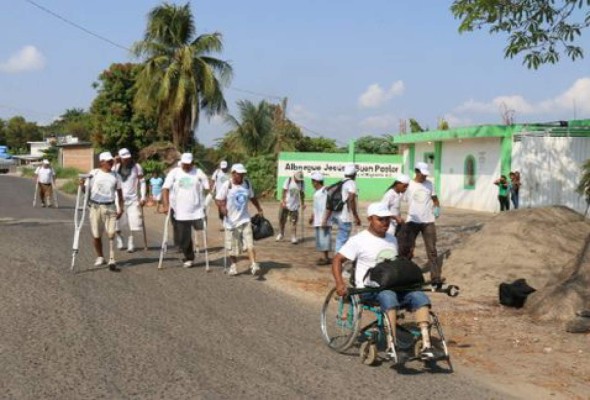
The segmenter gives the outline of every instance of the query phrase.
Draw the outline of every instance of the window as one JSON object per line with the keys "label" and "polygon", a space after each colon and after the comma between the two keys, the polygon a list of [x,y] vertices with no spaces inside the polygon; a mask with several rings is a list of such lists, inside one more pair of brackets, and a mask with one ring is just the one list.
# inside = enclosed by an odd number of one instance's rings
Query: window
{"label": "window", "polygon": [[464,165],[464,189],[472,190],[475,189],[476,179],[476,161],[474,156],[468,155],[465,160]]}

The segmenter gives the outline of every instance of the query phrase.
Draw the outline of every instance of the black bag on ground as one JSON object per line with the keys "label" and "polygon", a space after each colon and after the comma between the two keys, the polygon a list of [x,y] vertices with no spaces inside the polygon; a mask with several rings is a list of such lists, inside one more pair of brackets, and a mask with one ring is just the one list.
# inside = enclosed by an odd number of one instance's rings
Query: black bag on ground
{"label": "black bag on ground", "polygon": [[401,257],[398,257],[393,260],[387,259],[379,263],[367,272],[370,280],[378,283],[380,288],[384,288],[389,289],[394,288],[401,288],[419,286],[424,284],[424,278],[420,267],[409,259]]}
{"label": "black bag on ground", "polygon": [[273,236],[274,234],[274,230],[269,220],[258,214],[251,218],[252,229],[253,231],[253,236],[254,240],[258,240]]}
{"label": "black bag on ground", "polygon": [[500,304],[510,307],[519,308],[523,307],[528,296],[530,294],[537,290],[527,284],[525,279],[518,279],[511,283],[501,283],[499,286],[499,298]]}

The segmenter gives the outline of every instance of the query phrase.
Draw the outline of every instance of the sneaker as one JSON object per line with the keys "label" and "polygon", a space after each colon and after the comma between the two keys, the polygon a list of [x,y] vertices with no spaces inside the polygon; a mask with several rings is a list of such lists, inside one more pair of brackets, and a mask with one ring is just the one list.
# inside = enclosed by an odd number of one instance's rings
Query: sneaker
{"label": "sneaker", "polygon": [[293,244],[297,244],[298,242],[298,241],[297,237],[292,237],[291,242]]}
{"label": "sneaker", "polygon": [[236,264],[231,264],[229,271],[228,270],[228,275],[230,276],[234,276],[238,274],[237,268]]}
{"label": "sneaker", "polygon": [[191,260],[187,260],[183,262],[183,267],[186,268],[191,268],[193,265],[193,261]]}
{"label": "sneaker", "polygon": [[283,238],[284,237],[283,234],[279,233],[276,238],[276,241],[281,241]]}
{"label": "sneaker", "polygon": [[45,208],[47,206],[44,204],[42,204],[42,208]]}
{"label": "sneaker", "polygon": [[421,360],[426,360],[424,361],[433,360],[435,357],[435,355],[432,347],[428,347],[421,350],[420,355]]}
{"label": "sneaker", "polygon": [[121,236],[120,235],[116,235],[116,245],[118,250],[123,250],[124,248],[123,240]]}
{"label": "sneaker", "polygon": [[251,273],[252,275],[256,275],[260,270],[260,267],[258,263],[252,263],[251,268]]}
{"label": "sneaker", "polygon": [[113,260],[112,262],[110,262],[108,266],[110,271],[115,272],[120,272],[121,270]]}
{"label": "sneaker", "polygon": [[103,257],[97,257],[95,261],[94,266],[96,266],[97,267],[102,265],[105,264],[105,261]]}
{"label": "sneaker", "polygon": [[129,253],[133,253],[135,250],[134,245],[133,236],[129,236],[128,241],[127,252]]}

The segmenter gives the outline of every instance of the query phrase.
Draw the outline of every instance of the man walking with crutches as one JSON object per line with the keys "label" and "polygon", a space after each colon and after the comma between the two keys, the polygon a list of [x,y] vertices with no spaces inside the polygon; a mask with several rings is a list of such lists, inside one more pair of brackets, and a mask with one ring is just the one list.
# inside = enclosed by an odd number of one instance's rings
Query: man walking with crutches
{"label": "man walking with crutches", "polygon": [[[124,206],[123,201],[123,194],[121,188],[121,180],[118,174],[112,171],[114,160],[110,152],[104,152],[99,155],[100,168],[91,171],[88,178],[84,178],[80,179],[80,186],[86,191],[85,180],[90,178],[90,182],[87,186],[90,191],[89,197],[90,213],[90,223],[94,246],[97,256],[94,266],[99,266],[105,263],[102,246],[101,236],[103,231],[106,230],[109,241],[109,260],[108,265],[110,270],[116,272],[120,271],[115,262],[114,253],[115,223],[122,215]],[[118,208],[115,204],[116,200],[118,203]]]}
{"label": "man walking with crutches", "polygon": [[33,206],[36,206],[36,201],[37,193],[39,194],[41,201],[42,207],[49,207],[52,205],[53,193],[55,182],[56,177],[55,172],[47,159],[44,159],[41,166],[36,169],[34,175],[34,179],[36,183],[36,188],[35,197],[33,202]]}
{"label": "man walking with crutches", "polygon": [[[191,153],[184,153],[181,157],[181,161],[180,168],[176,168],[169,172],[164,183],[162,192],[163,200],[163,212],[167,213],[171,206],[174,210],[174,217],[176,221],[176,228],[177,240],[179,247],[183,254],[183,267],[190,268],[194,265],[195,254],[192,236],[192,229],[200,230],[204,228],[204,212],[202,194],[202,180],[197,170],[193,165],[193,157]],[[174,194],[171,204],[170,191]]]}
{"label": "man walking with crutches", "polygon": [[[121,160],[120,164],[115,165],[114,171],[118,173],[121,178],[122,184],[122,190],[125,206],[123,217],[116,223],[116,235],[117,247],[120,251],[124,249],[124,241],[122,235],[122,228],[128,228],[127,250],[130,254],[135,251],[134,232],[144,232],[143,227],[144,222],[142,209],[146,202],[146,184],[142,167],[132,159],[130,151],[125,148],[119,150],[118,154]],[[144,237],[144,244],[148,241],[144,235]]]}

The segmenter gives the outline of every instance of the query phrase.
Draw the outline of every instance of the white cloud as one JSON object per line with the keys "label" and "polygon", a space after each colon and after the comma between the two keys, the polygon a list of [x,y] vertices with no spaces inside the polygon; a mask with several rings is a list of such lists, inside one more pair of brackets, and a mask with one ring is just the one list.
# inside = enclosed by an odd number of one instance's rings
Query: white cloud
{"label": "white cloud", "polygon": [[474,125],[474,124],[473,120],[468,117],[461,117],[456,115],[452,113],[446,113],[443,118],[447,121],[447,122],[451,128],[454,128],[466,126],[470,126]]}
{"label": "white cloud", "polygon": [[388,90],[383,89],[379,84],[373,84],[369,86],[363,94],[359,97],[358,102],[359,106],[363,108],[376,108],[380,106],[387,101],[396,96],[400,96],[404,93],[405,87],[404,82],[399,80],[394,82]]}
{"label": "white cloud", "polygon": [[535,107],[528,102],[520,95],[511,95],[509,96],[499,96],[488,102],[481,102],[471,99],[465,102],[461,105],[455,108],[455,112],[462,113],[491,114],[496,114],[505,107],[511,110],[513,110],[520,114],[530,114],[535,112]]}
{"label": "white cloud", "polygon": [[9,57],[8,61],[0,62],[0,72],[11,73],[16,73],[28,71],[41,70],[45,67],[45,57],[35,46],[29,45],[24,47]]}
{"label": "white cloud", "polygon": [[379,133],[384,131],[389,132],[397,132],[399,128],[399,119],[395,116],[391,114],[382,114],[368,117],[364,119],[359,123],[359,127],[367,131],[380,131],[376,133]]}
{"label": "white cloud", "polygon": [[550,112],[556,110],[573,110],[574,106],[577,112],[584,114],[590,114],[590,77],[582,78],[575,81],[573,85],[563,93],[553,99],[546,100],[540,103],[539,107],[541,112]]}

